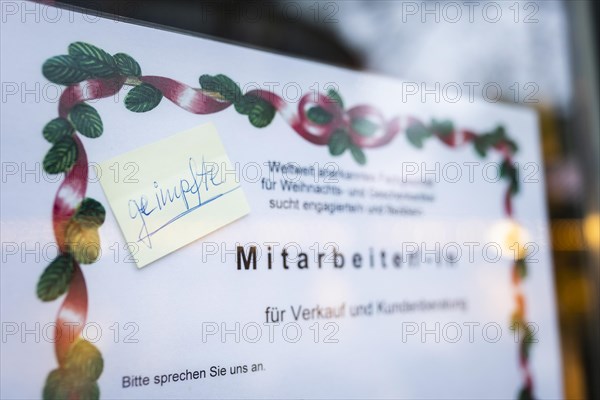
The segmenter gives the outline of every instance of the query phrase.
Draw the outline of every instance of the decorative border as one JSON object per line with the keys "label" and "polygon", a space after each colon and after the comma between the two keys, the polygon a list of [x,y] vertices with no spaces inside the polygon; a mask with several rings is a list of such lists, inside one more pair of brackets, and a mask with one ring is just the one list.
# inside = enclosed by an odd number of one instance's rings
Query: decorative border
{"label": "decorative border", "polygon": [[[506,217],[513,219],[512,199],[518,192],[518,171],[512,159],[518,147],[501,125],[489,132],[477,133],[464,129],[456,129],[451,121],[436,121],[426,124],[413,117],[386,119],[379,110],[365,104],[346,109],[340,94],[331,89],[327,94],[305,94],[295,109],[275,93],[262,90],[253,90],[243,94],[237,84],[225,75],[203,75],[199,78],[200,88],[193,88],[166,77],[142,75],[140,65],[124,52],[111,55],[99,48],[83,42],[69,44],[68,54],[52,57],[43,64],[42,73],[50,81],[67,87],[60,96],[58,117],[44,127],[42,136],[52,144],[42,163],[45,171],[51,174],[65,173],[65,178],[58,189],[53,206],[53,227],[60,254],[42,273],[37,286],[37,295],[43,301],[51,301],[66,293],[56,321],[55,346],[58,368],[49,373],[43,392],[43,398],[99,398],[100,392],[97,381],[103,370],[103,357],[96,347],[80,336],[87,318],[88,298],[85,280],[80,264],[94,264],[100,253],[99,228],[105,220],[105,209],[98,201],[85,197],[88,178],[88,164],[86,151],[79,135],[97,139],[103,132],[103,124],[98,112],[85,102],[115,95],[125,86],[132,86],[124,99],[125,107],[135,113],[147,112],[156,107],[164,97],[183,109],[196,114],[209,114],[219,112],[233,105],[237,112],[247,117],[254,127],[263,128],[269,125],[277,113],[304,139],[316,145],[328,146],[331,156],[339,156],[348,151],[360,166],[367,162],[364,149],[385,146],[404,129],[408,142],[421,149],[427,139],[436,138],[452,149],[471,144],[482,158],[492,149],[502,156],[500,175],[508,181],[503,203]],[[519,339],[519,355],[523,384],[517,396],[521,399],[533,398],[533,384],[528,361],[533,334],[525,317],[525,299],[521,284],[527,273],[526,254],[521,252],[512,264],[512,277],[515,299],[511,328],[517,332]],[[61,327],[71,327],[71,334],[61,334]]]}

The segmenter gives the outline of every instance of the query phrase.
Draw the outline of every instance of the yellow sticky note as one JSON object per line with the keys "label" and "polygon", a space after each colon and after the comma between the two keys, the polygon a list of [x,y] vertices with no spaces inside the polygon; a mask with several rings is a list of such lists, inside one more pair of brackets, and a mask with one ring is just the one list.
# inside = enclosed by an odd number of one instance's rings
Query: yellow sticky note
{"label": "yellow sticky note", "polygon": [[134,171],[129,174],[102,173],[100,181],[111,207],[139,268],[143,267],[163,256],[236,220],[249,213],[249,207],[237,177],[213,124],[205,124],[116,157],[101,164],[102,171],[120,170]]}

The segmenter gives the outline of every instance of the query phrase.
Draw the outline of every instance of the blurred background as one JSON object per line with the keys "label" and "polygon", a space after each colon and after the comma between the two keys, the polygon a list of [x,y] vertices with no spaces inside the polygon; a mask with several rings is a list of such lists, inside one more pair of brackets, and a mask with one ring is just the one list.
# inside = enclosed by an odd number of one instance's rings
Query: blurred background
{"label": "blurred background", "polygon": [[[558,299],[564,369],[565,398],[600,398],[600,324],[599,275],[600,253],[599,160],[600,142],[598,60],[598,2],[581,0],[505,1],[390,1],[356,0],[334,1],[256,1],[108,0],[98,1],[66,0],[55,2],[68,4],[215,37],[286,54],[361,70],[371,71],[422,84],[429,89],[455,82],[464,87],[479,83],[474,92],[476,96],[535,108],[541,117],[542,143],[555,265],[556,291]],[[493,83],[493,93],[482,93],[481,88],[487,83]]]}

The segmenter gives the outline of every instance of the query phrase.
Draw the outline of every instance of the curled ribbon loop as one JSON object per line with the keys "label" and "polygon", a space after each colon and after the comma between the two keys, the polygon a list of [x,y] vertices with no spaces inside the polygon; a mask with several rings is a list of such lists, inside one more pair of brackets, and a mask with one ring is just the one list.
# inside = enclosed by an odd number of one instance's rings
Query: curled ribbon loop
{"label": "curled ribbon loop", "polygon": [[[399,118],[393,118],[390,122],[386,122],[382,113],[374,107],[366,105],[360,105],[349,109],[347,113],[350,121],[348,128],[350,136],[354,144],[363,148],[374,148],[383,146],[389,143],[400,131],[400,125]],[[375,123],[378,128],[376,134],[369,136],[362,135],[354,129],[352,122],[358,119],[366,119]]]}
{"label": "curled ribbon loop", "polygon": [[[319,145],[324,145],[328,143],[330,137],[335,130],[344,124],[343,116],[341,108],[335,104],[327,97],[319,93],[312,100],[313,94],[305,94],[300,100],[298,104],[297,115],[297,123],[293,129],[309,142]],[[320,125],[312,121],[308,118],[308,111],[311,106],[317,106],[322,108],[332,116],[331,121],[325,124]]]}

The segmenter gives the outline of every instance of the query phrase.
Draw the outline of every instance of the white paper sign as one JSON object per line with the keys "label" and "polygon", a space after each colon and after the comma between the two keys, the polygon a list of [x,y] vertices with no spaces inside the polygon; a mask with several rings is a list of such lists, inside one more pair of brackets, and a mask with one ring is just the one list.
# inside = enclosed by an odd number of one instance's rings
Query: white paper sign
{"label": "white paper sign", "polygon": [[[419,96],[402,99],[403,82],[103,18],[89,22],[81,14],[65,15],[53,22],[7,17],[1,34],[3,95],[1,127],[2,183],[2,398],[27,398],[68,396],[116,398],[515,398],[524,391],[542,399],[562,396],[561,364],[537,119],[532,110],[465,99],[453,104],[421,102]],[[201,222],[184,226],[187,246],[180,240],[148,268],[136,269],[136,250],[109,189],[103,192],[101,182],[147,178],[147,155],[130,165],[103,162],[150,145],[155,165],[175,173],[183,168],[172,156],[204,152],[203,143],[171,145],[170,137],[210,122],[228,156],[232,189],[238,184],[253,212],[231,224],[224,224],[246,213],[237,202],[221,211],[228,216],[208,231],[201,224],[214,213],[203,213]],[[166,231],[152,243],[163,246],[171,239]]]}

